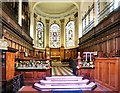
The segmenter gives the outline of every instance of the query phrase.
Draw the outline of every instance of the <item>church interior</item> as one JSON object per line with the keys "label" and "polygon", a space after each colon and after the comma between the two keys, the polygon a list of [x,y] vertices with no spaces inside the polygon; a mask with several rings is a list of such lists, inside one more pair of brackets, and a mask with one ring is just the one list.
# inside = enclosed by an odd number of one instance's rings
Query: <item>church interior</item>
{"label": "church interior", "polygon": [[61,0],[56,1],[52,0],[2,0],[0,4],[1,8],[0,9],[0,63],[0,89],[1,93],[64,93],[120,93],[120,0],[69,0],[65,1]]}

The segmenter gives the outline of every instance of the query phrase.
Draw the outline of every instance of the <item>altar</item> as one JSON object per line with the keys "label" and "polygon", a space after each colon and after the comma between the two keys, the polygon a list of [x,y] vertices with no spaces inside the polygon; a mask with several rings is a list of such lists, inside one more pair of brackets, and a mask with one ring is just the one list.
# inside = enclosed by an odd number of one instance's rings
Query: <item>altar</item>
{"label": "altar", "polygon": [[61,57],[59,56],[51,56],[51,59],[54,61],[60,61],[61,59]]}

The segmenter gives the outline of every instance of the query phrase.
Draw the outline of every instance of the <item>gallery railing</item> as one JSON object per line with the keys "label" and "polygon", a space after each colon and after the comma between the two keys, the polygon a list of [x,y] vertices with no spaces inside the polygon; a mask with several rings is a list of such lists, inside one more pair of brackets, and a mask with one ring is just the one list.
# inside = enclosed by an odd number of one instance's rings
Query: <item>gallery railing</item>
{"label": "gallery railing", "polygon": [[[86,13],[82,19],[82,29],[83,27],[82,33],[83,35],[90,31],[94,26],[94,21],[95,21],[93,17],[92,21],[90,21],[86,20],[88,16],[88,18],[90,18],[89,15],[90,17],[90,12],[93,11],[93,16],[95,11],[94,10],[94,4],[93,4]],[[109,15],[115,8],[114,5],[115,7],[115,2],[113,1],[109,3],[104,7],[104,9],[98,14],[97,18],[98,22],[97,25],[99,23]],[[88,24],[86,25],[87,22],[85,21],[88,21]]]}
{"label": "gallery railing", "polygon": [[[85,14],[82,19],[82,35],[84,35],[91,30],[94,26],[94,2],[91,7],[89,5],[89,8],[87,12]],[[86,19],[87,19],[87,20],[86,21]]]}
{"label": "gallery railing", "polygon": [[83,29],[82,34],[84,35],[91,30],[94,26],[94,20],[93,20]]}
{"label": "gallery railing", "polygon": [[111,13],[114,9],[114,2],[112,2],[107,5],[105,7],[98,15],[98,22],[100,22]]}

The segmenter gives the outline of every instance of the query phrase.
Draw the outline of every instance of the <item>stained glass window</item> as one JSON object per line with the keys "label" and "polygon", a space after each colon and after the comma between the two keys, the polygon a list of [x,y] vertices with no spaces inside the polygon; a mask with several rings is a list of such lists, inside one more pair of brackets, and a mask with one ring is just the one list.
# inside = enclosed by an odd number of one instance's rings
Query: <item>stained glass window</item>
{"label": "stained glass window", "polygon": [[39,21],[38,23],[37,21],[37,44],[36,42],[37,47],[42,48],[44,47],[44,28],[43,23]]}
{"label": "stained glass window", "polygon": [[66,28],[66,47],[74,47],[74,21],[71,21],[67,23]]}
{"label": "stained glass window", "polygon": [[60,28],[58,24],[55,23],[51,25],[50,30],[50,47],[53,48],[59,48],[60,46]]}

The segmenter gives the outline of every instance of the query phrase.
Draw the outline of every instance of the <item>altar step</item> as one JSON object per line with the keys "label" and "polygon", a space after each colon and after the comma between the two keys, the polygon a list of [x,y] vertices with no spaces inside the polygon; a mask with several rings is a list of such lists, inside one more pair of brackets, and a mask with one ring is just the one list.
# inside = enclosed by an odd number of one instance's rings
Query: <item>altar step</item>
{"label": "altar step", "polygon": [[87,79],[83,80],[75,81],[50,81],[44,80],[40,80],[40,84],[42,85],[49,86],[74,86],[88,84],[89,82],[89,80]]}
{"label": "altar step", "polygon": [[83,79],[83,77],[77,76],[54,76],[50,77],[46,77],[45,79],[48,81],[79,81]]}
{"label": "altar step", "polygon": [[76,89],[84,91],[85,90],[93,90],[96,86],[97,85],[93,82],[89,82],[89,80],[88,79],[84,79],[83,81],[82,77],[74,76],[59,76],[61,77],[57,76],[52,76],[54,77],[46,77],[46,80],[40,80],[40,82],[34,84],[33,87],[38,90],[42,91],[46,91],[61,90],[70,90],[68,89],[73,90],[71,89],[75,90]]}
{"label": "altar step", "polygon": [[52,86],[56,85],[57,86],[63,85],[66,86],[64,85],[68,86],[73,85],[77,85],[88,84],[89,82],[89,80],[88,79],[84,79],[83,81],[83,77],[77,76],[54,76],[50,77],[46,77],[45,80],[40,80],[40,84],[47,85],[51,85]]}
{"label": "altar step", "polygon": [[79,89],[83,91],[85,90],[89,91],[90,89],[90,91],[94,89],[96,86],[97,85],[93,82],[90,83],[87,85],[88,84],[80,85],[72,86],[74,85],[70,86],[55,86],[43,85],[39,83],[35,83],[34,85],[34,89],[35,88],[42,91],[53,91],[55,89],[59,89],[63,90],[68,89]]}

